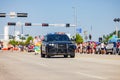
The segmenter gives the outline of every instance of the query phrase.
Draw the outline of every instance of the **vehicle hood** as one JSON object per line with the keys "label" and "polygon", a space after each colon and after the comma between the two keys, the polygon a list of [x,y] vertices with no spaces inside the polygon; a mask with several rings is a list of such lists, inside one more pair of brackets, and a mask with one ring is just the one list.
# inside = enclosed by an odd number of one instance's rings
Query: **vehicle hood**
{"label": "vehicle hood", "polygon": [[112,44],[108,44],[106,47],[106,49],[111,49],[115,46]]}

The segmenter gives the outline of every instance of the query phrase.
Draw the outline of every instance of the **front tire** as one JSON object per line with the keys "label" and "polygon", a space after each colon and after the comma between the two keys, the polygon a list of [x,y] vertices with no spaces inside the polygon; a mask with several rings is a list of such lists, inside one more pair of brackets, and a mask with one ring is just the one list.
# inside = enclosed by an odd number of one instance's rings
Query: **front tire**
{"label": "front tire", "polygon": [[67,58],[68,56],[69,55],[64,55],[64,58]]}
{"label": "front tire", "polygon": [[48,58],[52,57],[51,56],[47,54],[46,57]]}
{"label": "front tire", "polygon": [[45,58],[45,54],[42,54],[41,52],[41,57],[44,58]]}
{"label": "front tire", "polygon": [[41,57],[44,58],[45,58],[45,54],[43,54],[42,49],[42,45],[41,47]]}
{"label": "front tire", "polygon": [[74,58],[75,57],[75,53],[73,53],[69,55],[71,56],[69,57]]}

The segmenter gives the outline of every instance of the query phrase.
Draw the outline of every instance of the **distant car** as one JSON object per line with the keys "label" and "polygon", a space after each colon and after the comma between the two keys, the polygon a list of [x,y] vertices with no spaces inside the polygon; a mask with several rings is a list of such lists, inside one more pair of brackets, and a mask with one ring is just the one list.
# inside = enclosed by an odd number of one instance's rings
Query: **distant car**
{"label": "distant car", "polygon": [[116,53],[116,49],[114,49],[114,43],[110,42],[112,43],[108,43],[106,46],[106,54],[111,53],[111,54],[115,54]]}
{"label": "distant car", "polygon": [[47,34],[44,38],[43,43],[42,41],[41,52],[41,57],[50,57],[56,55],[64,55],[64,57],[68,57],[69,54],[71,58],[74,58],[75,56],[75,51],[76,47],[74,43],[72,43],[72,42],[66,34],[55,33],[53,34]]}

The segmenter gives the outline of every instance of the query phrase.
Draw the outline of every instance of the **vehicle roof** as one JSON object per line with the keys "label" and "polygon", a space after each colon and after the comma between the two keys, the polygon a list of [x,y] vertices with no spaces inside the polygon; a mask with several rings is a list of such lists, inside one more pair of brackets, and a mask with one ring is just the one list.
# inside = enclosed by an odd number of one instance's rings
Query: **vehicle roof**
{"label": "vehicle roof", "polygon": [[52,33],[46,35],[67,35],[65,34],[57,34],[55,33],[51,34]]}

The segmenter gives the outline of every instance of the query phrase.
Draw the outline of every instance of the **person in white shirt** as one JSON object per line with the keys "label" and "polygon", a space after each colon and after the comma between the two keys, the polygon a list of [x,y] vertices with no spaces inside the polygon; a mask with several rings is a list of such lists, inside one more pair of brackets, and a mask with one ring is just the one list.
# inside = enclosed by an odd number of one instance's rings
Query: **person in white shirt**
{"label": "person in white shirt", "polygon": [[104,54],[105,52],[105,44],[103,43],[102,42],[100,46],[101,50],[101,54]]}

